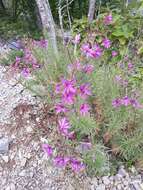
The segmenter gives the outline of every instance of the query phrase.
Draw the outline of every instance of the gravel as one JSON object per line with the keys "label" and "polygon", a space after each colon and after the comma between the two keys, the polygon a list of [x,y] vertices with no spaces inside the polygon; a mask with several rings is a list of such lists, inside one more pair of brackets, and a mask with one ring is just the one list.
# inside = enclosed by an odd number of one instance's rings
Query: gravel
{"label": "gravel", "polygon": [[[55,168],[47,158],[45,154],[41,150],[41,143],[39,139],[36,135],[35,128],[37,124],[33,122],[39,122],[39,117],[36,118],[36,120],[31,120],[31,114],[39,113],[37,106],[37,100],[18,83],[17,80],[19,76],[18,74],[11,74],[7,68],[0,66],[0,121],[1,125],[0,130],[0,190],[143,190],[143,182],[142,177],[136,170],[135,174],[127,172],[123,166],[120,167],[116,175],[112,176],[104,176],[100,178],[95,176],[93,178],[89,177],[85,174],[76,176],[70,171],[64,171],[60,169]],[[25,103],[28,105],[33,105],[32,109],[21,113],[20,121],[18,121],[19,117],[16,113],[15,117],[12,113],[18,106]],[[12,139],[12,143],[10,144],[9,139]]]}

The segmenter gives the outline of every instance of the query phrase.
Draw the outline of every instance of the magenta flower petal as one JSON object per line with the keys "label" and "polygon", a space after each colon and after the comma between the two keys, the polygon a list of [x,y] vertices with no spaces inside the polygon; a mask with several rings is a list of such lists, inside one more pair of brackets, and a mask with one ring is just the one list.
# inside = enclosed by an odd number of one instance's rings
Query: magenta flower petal
{"label": "magenta flower petal", "polygon": [[111,47],[111,41],[107,38],[105,38],[102,43],[103,46],[108,49],[109,48]]}
{"label": "magenta flower petal", "polygon": [[113,21],[112,14],[107,15],[104,19],[104,24],[106,25],[110,25]]}
{"label": "magenta flower petal", "polygon": [[86,84],[82,84],[80,87],[80,96],[84,99],[85,99],[92,94],[91,93],[90,85],[85,83]]}
{"label": "magenta flower petal", "polygon": [[90,107],[88,104],[85,103],[81,105],[80,108],[80,114],[84,116],[88,113],[89,113]]}
{"label": "magenta flower petal", "polygon": [[120,107],[122,103],[120,98],[117,98],[112,101],[112,105],[115,109],[116,108]]}
{"label": "magenta flower petal", "polygon": [[28,68],[24,68],[23,67],[22,74],[24,77],[28,77],[30,74],[30,69]]}
{"label": "magenta flower petal", "polygon": [[126,106],[130,105],[130,98],[128,96],[124,96],[126,97],[123,97],[121,101],[122,105]]}
{"label": "magenta flower petal", "polygon": [[49,156],[52,156],[53,152],[53,148],[49,145],[47,144],[43,144],[42,147],[43,151]]}
{"label": "magenta flower petal", "polygon": [[59,131],[60,131],[62,135],[67,136],[68,136],[69,131],[68,133],[68,131],[71,127],[69,123],[66,118],[63,118],[58,121],[59,127]]}
{"label": "magenta flower petal", "polygon": [[118,54],[116,51],[112,51],[112,57],[116,57]]}
{"label": "magenta flower petal", "polygon": [[61,103],[57,103],[59,104],[56,104],[55,109],[57,114],[62,113],[63,113],[67,112],[67,108]]}
{"label": "magenta flower petal", "polygon": [[71,166],[72,170],[76,173],[78,173],[84,170],[85,170],[85,164],[75,159],[71,159]]}
{"label": "magenta flower petal", "polygon": [[61,168],[66,167],[70,160],[68,157],[61,156],[57,156],[54,158],[54,162],[55,166],[59,167],[63,167]]}
{"label": "magenta flower petal", "polygon": [[89,64],[88,64],[83,67],[83,71],[88,74],[91,74],[94,70],[94,66]]}

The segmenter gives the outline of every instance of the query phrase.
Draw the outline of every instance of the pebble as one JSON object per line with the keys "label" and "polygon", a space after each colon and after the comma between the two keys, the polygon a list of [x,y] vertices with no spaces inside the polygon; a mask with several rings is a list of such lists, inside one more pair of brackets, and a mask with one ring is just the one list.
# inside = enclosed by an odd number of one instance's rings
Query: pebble
{"label": "pebble", "polygon": [[100,184],[96,189],[97,190],[105,190],[106,188],[104,184]]}
{"label": "pebble", "polygon": [[23,158],[20,163],[21,163],[21,165],[23,168],[26,164],[27,160],[26,158]]}
{"label": "pebble", "polygon": [[9,157],[7,156],[2,156],[2,158],[6,164],[7,163],[9,162]]}
{"label": "pebble", "polygon": [[15,184],[11,183],[10,186],[10,190],[16,190]]}
{"label": "pebble", "polygon": [[118,170],[118,174],[122,176],[123,177],[125,177],[127,174],[126,170],[123,168],[121,168]]}
{"label": "pebble", "polygon": [[110,180],[109,180],[108,176],[104,176],[102,179],[104,184],[108,186],[110,184]]}
{"label": "pebble", "polygon": [[133,183],[133,186],[135,190],[141,190],[141,186],[137,183]]}
{"label": "pebble", "polygon": [[26,171],[24,170],[20,172],[19,175],[19,176],[24,177],[26,175]]}
{"label": "pebble", "polygon": [[9,142],[8,138],[4,138],[6,137],[0,139],[0,154],[5,153],[7,153],[9,149]]}

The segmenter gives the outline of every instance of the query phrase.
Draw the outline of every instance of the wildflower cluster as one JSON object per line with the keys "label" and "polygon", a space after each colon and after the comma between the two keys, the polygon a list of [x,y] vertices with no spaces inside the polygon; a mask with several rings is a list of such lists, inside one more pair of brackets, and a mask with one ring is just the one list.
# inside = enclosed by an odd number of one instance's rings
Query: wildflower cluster
{"label": "wildflower cluster", "polygon": [[52,159],[53,163],[56,167],[64,168],[68,167],[72,169],[72,171],[74,171],[76,173],[80,172],[84,170],[85,170],[85,164],[77,159],[73,157],[72,157],[57,155],[55,157],[54,153],[54,149],[48,144],[43,144],[42,147],[43,151]]}
{"label": "wildflower cluster", "polygon": [[[33,54],[32,50],[28,48],[25,48],[23,51],[24,56],[22,57],[16,57],[15,61],[13,65],[14,68],[17,69],[21,70],[22,74],[24,77],[28,77],[32,71],[37,69],[40,68],[40,64],[37,61],[37,60]],[[47,41],[48,40],[41,40],[37,41],[33,41],[32,44],[34,49],[34,46],[37,46],[41,48],[46,48],[48,44]]]}
{"label": "wildflower cluster", "polygon": [[[96,165],[104,165],[101,159],[105,162],[106,152],[105,146],[112,151],[112,145],[115,147],[113,143],[116,142],[117,135],[123,134],[127,129],[123,130],[123,126],[128,127],[127,124],[128,121],[132,123],[133,118],[130,118],[132,115],[143,107],[141,103],[139,103],[139,98],[131,93],[133,87],[130,84],[130,76],[134,75],[134,65],[126,55],[123,60],[118,60],[121,56],[119,51],[111,39],[110,34],[105,32],[105,34],[97,34],[93,41],[87,38],[82,42],[82,36],[78,33],[72,41],[72,45],[74,46],[74,53],[75,59],[73,62],[73,57],[70,57],[70,64],[64,65],[64,71],[57,74],[55,78],[52,78],[48,69],[44,73],[48,72],[48,80],[44,80],[44,85],[46,84],[50,86],[50,92],[52,95],[52,105],[54,109],[56,117],[55,116],[56,129],[54,143],[44,144],[42,146],[43,151],[48,155],[54,165],[61,168],[68,168],[77,173],[85,170],[88,165],[87,163]],[[106,30],[114,22],[111,14],[105,16],[102,21]],[[33,65],[37,65],[37,63],[33,56],[28,56],[30,53],[25,57],[31,65],[32,70],[38,67],[33,67]],[[47,46],[47,42],[40,41],[42,42],[34,42],[34,45],[44,48]],[[94,64],[96,59],[104,57],[100,60],[103,64]],[[115,60],[114,64],[107,64],[108,62],[104,64],[108,60],[110,61]],[[102,151],[96,150],[98,143]],[[57,70],[57,65],[52,62],[53,66]],[[129,109],[118,109],[116,108],[125,107]],[[112,108],[115,108],[120,112],[117,112]],[[88,149],[88,154],[82,154],[82,152],[86,153]],[[20,62],[19,58],[17,58],[17,62]],[[132,113],[128,114],[128,110]],[[113,130],[113,134],[109,133]],[[49,84],[46,83],[50,80]],[[114,137],[114,131],[116,132]],[[117,139],[120,140],[120,136]],[[68,148],[70,145],[70,151]],[[121,151],[119,146],[120,154]],[[51,82],[53,82],[51,87]]]}
{"label": "wildflower cluster", "polygon": [[123,106],[128,107],[126,106],[131,106],[135,108],[143,108],[143,106],[139,103],[137,99],[128,97],[129,96],[125,96],[122,98],[117,98],[112,101],[112,104],[114,108],[119,108],[117,107]]}

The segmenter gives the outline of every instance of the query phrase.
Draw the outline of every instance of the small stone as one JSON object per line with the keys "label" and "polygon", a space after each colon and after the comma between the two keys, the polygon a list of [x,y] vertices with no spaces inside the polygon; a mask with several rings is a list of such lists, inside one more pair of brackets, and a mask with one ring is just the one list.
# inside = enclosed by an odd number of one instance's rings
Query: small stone
{"label": "small stone", "polygon": [[105,185],[104,184],[100,184],[96,189],[97,190],[105,190]]}
{"label": "small stone", "polygon": [[75,188],[70,184],[69,183],[68,189],[71,190],[75,190]]}
{"label": "small stone", "polygon": [[104,184],[108,186],[110,184],[110,180],[109,180],[108,176],[104,176],[102,179]]}
{"label": "small stone", "polygon": [[10,190],[16,190],[15,184],[11,183],[10,186]]}
{"label": "small stone", "polygon": [[124,177],[128,174],[127,173],[124,168],[120,168],[118,171],[118,174],[122,176],[123,177]]}
{"label": "small stone", "polygon": [[115,182],[116,181],[120,181],[122,179],[122,175],[118,174],[117,173],[114,177]]}
{"label": "small stone", "polygon": [[90,190],[95,190],[95,186],[93,185],[91,185],[90,188]]}
{"label": "small stone", "polygon": [[123,180],[123,184],[124,186],[128,186],[129,184],[129,182],[125,180],[124,182]]}
{"label": "small stone", "polygon": [[24,157],[21,161],[21,166],[24,167],[26,165],[27,159],[25,158]]}
{"label": "small stone", "polygon": [[19,175],[19,176],[24,177],[26,175],[26,171],[24,170],[20,172]]}
{"label": "small stone", "polygon": [[117,186],[117,190],[122,190],[122,188],[121,184],[118,184]]}
{"label": "small stone", "polygon": [[2,158],[6,164],[7,163],[9,162],[9,157],[7,156],[2,156]]}
{"label": "small stone", "polygon": [[[31,126],[27,126],[26,129],[27,132],[30,133],[34,130],[33,129]],[[29,121],[29,120],[28,119],[28,121]]]}
{"label": "small stone", "polygon": [[11,186],[8,186],[4,189],[7,190],[11,190],[10,187]]}
{"label": "small stone", "polygon": [[1,138],[0,141],[0,154],[3,153],[7,153],[9,149],[9,142],[8,138]]}
{"label": "small stone", "polygon": [[110,181],[114,181],[114,177],[112,176],[110,176],[109,179]]}
{"label": "small stone", "polygon": [[95,177],[93,179],[92,177],[91,185],[92,183],[95,187],[96,186],[98,185],[98,181],[96,177]]}
{"label": "small stone", "polygon": [[135,190],[141,190],[141,186],[137,183],[134,183],[133,186]]}

